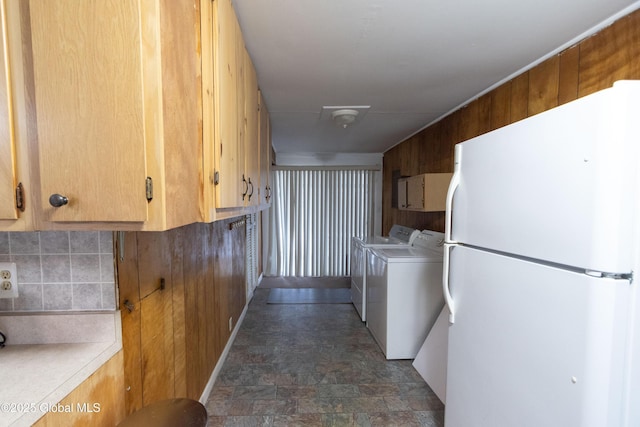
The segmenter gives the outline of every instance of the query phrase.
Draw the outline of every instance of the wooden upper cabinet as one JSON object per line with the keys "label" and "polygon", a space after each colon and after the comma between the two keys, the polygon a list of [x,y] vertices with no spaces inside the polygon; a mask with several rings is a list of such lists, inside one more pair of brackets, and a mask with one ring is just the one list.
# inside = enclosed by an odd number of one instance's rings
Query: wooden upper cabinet
{"label": "wooden upper cabinet", "polygon": [[259,105],[259,140],[260,162],[259,166],[260,172],[260,197],[259,204],[269,204],[271,200],[271,188],[270,184],[271,162],[271,132],[268,108],[262,96],[261,92],[258,93]]}
{"label": "wooden upper cabinet", "polygon": [[259,204],[260,198],[260,158],[259,135],[259,112],[258,89],[257,77],[255,69],[248,52],[245,49],[244,54],[245,67],[244,68],[244,101],[244,118],[245,129],[243,145],[245,161],[244,175],[249,187],[248,192],[245,197],[245,206],[255,206]]}
{"label": "wooden upper cabinet", "polygon": [[[246,64],[245,57],[245,48],[244,41],[237,18],[235,21],[235,39],[236,83],[235,91],[236,101],[236,130],[235,147],[230,145],[231,150],[235,150],[235,179],[236,183],[241,183],[241,192],[237,206],[245,206],[249,189],[249,183],[245,171],[245,150],[246,124],[246,109],[245,101],[246,79],[245,68]],[[220,187],[220,191],[225,191],[225,187]],[[229,114],[234,114],[231,110]]]}
{"label": "wooden upper cabinet", "polygon": [[29,169],[29,160],[26,130],[25,95],[22,56],[22,44],[19,3],[7,0],[0,0],[0,37],[1,41],[0,52],[0,201],[0,230],[10,230],[21,231],[34,229],[33,214],[34,210],[32,202]]}
{"label": "wooden upper cabinet", "polygon": [[[142,61],[140,43],[140,10],[137,2],[66,0],[62,2],[32,1],[30,6],[32,33],[32,41],[42,200],[46,221],[146,221],[148,217],[148,205],[145,193],[146,170],[142,76]],[[68,199],[67,206],[52,207],[49,200],[57,194]]]}
{"label": "wooden upper cabinet", "polygon": [[200,23],[199,9],[193,0],[141,0],[137,1],[99,0],[33,1],[29,2],[31,35],[43,228],[58,227],[52,223],[100,222],[111,228],[130,228],[119,223],[132,223],[132,229],[166,229],[200,220],[202,142],[200,134],[201,111],[200,61],[199,40],[193,26]]}
{"label": "wooden upper cabinet", "polygon": [[[34,129],[28,138],[29,158],[37,190],[32,192],[39,208],[34,219],[36,229],[164,230],[199,221],[209,221],[242,214],[257,204],[260,192],[257,81],[254,67],[245,48],[239,24],[230,0],[203,1],[199,0],[76,0],[54,1],[31,0],[19,3],[22,23],[23,61],[28,72],[27,129]],[[1,172],[3,199],[13,194],[16,181],[16,151],[11,143],[3,141],[1,147],[4,161]],[[1,218],[17,214],[10,209]]]}
{"label": "wooden upper cabinet", "polygon": [[205,168],[215,186],[215,207],[206,209],[210,217],[214,216],[218,219],[243,213],[247,207],[254,208],[260,203],[261,186],[259,136],[258,83],[255,67],[245,46],[240,26],[230,0],[217,0],[213,6],[213,40],[212,44],[214,105],[211,109],[214,113],[213,161],[214,167]]}
{"label": "wooden upper cabinet", "polygon": [[243,183],[238,177],[238,173],[241,169],[238,148],[239,132],[238,95],[237,91],[239,86],[237,51],[236,47],[238,22],[230,0],[219,0],[215,2],[214,25],[215,60],[214,79],[215,107],[215,180],[216,208],[230,208],[242,206]]}
{"label": "wooden upper cabinet", "polygon": [[202,104],[202,133],[203,155],[203,220],[210,223],[216,219],[216,195],[215,191],[216,181],[216,122],[216,99],[217,93],[214,94],[216,66],[218,47],[214,42],[217,38],[218,29],[216,25],[217,7],[214,7],[214,3],[209,1],[201,1],[200,5],[201,22],[200,20],[201,36],[202,68],[201,82]]}
{"label": "wooden upper cabinet", "polygon": [[402,178],[398,180],[398,207],[402,210],[407,210],[428,212],[445,211],[446,196],[452,173],[428,173]]}
{"label": "wooden upper cabinet", "polygon": [[7,26],[5,1],[0,2],[1,13],[1,32],[2,44],[0,54],[0,175],[0,198],[3,202],[0,205],[0,219],[18,219],[18,209],[16,208],[15,191],[17,183],[17,172],[15,164],[15,145],[13,119],[13,114],[11,102],[11,90],[9,66],[8,37],[8,30]]}

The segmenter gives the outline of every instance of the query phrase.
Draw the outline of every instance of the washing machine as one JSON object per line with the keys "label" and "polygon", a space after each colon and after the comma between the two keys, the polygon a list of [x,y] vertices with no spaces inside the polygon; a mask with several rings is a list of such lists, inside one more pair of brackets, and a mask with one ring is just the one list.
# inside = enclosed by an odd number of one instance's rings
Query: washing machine
{"label": "washing machine", "polygon": [[351,300],[355,307],[362,321],[366,321],[366,277],[367,253],[369,249],[381,247],[405,247],[411,244],[420,231],[412,228],[399,225],[392,226],[388,237],[382,236],[371,236],[365,239],[354,236],[351,243]]}
{"label": "washing machine", "polygon": [[366,309],[367,316],[366,325],[387,359],[414,359],[444,305],[444,299],[442,289],[443,254],[444,233],[425,230],[417,236],[411,245],[403,247],[373,248],[368,251],[366,279],[367,286]]}

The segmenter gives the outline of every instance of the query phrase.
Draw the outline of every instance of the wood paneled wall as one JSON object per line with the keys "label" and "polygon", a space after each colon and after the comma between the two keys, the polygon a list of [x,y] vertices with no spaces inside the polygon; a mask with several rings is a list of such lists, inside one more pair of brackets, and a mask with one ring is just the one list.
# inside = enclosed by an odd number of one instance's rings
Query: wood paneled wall
{"label": "wood paneled wall", "polygon": [[635,11],[599,32],[498,87],[393,148],[384,154],[383,176],[383,231],[386,235],[394,223],[425,229],[444,231],[444,212],[426,213],[402,211],[392,207],[392,172],[399,170],[405,176],[423,173],[453,172],[453,148],[455,144],[544,111],[602,89],[610,87],[615,81],[625,79],[640,79],[640,11]]}
{"label": "wood paneled wall", "polygon": [[124,259],[117,254],[120,308],[122,312],[126,414],[155,401],[175,397],[187,397],[199,399],[231,334],[228,321],[231,317],[234,327],[246,304],[245,263],[246,234],[244,226],[231,229],[230,225],[234,219],[209,223],[198,223],[164,232],[129,232],[125,234]]}

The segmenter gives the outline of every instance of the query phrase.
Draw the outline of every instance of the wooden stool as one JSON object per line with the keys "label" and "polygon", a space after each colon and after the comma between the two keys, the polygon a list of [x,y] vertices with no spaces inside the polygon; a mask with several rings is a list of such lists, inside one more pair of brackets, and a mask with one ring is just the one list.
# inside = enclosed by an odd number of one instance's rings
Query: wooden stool
{"label": "wooden stool", "polygon": [[178,398],[155,402],[138,410],[127,417],[117,426],[120,427],[205,427],[207,422],[207,413],[205,407],[198,401],[186,398]]}

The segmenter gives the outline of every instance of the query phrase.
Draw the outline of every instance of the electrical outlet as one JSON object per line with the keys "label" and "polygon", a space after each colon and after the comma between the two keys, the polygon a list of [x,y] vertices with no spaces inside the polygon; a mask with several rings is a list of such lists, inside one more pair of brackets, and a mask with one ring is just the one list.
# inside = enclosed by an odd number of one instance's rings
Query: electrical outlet
{"label": "electrical outlet", "polygon": [[16,263],[8,263],[0,263],[0,298],[18,298],[18,287],[17,274]]}

